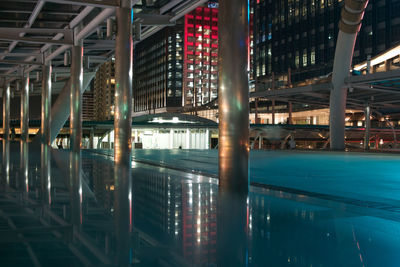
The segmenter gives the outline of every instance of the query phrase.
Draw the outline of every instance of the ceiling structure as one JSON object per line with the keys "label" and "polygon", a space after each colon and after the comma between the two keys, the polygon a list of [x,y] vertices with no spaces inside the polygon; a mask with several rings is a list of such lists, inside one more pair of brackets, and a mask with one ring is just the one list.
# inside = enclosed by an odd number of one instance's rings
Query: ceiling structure
{"label": "ceiling structure", "polygon": [[[347,109],[362,110],[368,105],[378,112],[396,112],[400,111],[400,70],[390,70],[392,71],[381,72],[370,74],[351,76],[344,80],[348,88],[347,101]],[[330,92],[332,85],[330,81],[326,81],[322,83],[296,87],[262,91],[255,92],[250,94],[250,98],[262,98],[273,99],[284,102],[289,102],[310,105],[317,107],[329,107],[330,96]]]}
{"label": "ceiling structure", "polygon": [[[4,77],[6,82],[11,82],[12,91],[14,88],[13,81],[28,73],[34,86],[33,93],[40,93],[41,80],[40,76],[42,64],[51,61],[53,68],[53,81],[65,81],[70,75],[70,68],[69,51],[74,39],[83,39],[84,51],[84,72],[95,72],[99,65],[113,57],[115,49],[115,34],[113,30],[115,26],[115,8],[119,5],[119,0],[2,0],[0,4],[0,79]],[[133,10],[133,27],[134,43],[139,42],[164,27],[170,25],[174,25],[177,20],[198,6],[204,3],[208,0],[132,0]],[[53,94],[63,87],[55,85]]]}

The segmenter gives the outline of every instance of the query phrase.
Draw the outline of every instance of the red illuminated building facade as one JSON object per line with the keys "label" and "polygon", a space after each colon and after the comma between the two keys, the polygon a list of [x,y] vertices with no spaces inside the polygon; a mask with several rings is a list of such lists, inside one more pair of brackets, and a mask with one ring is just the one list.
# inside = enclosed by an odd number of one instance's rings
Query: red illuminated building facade
{"label": "red illuminated building facade", "polygon": [[199,109],[217,98],[218,86],[218,10],[216,5],[209,5],[196,8],[179,21],[176,26],[166,28],[138,44],[135,49],[134,85],[133,95],[134,101],[134,116],[152,113],[171,112],[184,112]]}
{"label": "red illuminated building facade", "polygon": [[183,77],[184,81],[183,86],[183,101],[182,103],[184,107],[199,107],[208,103],[216,99],[218,94],[217,92],[218,82],[218,9],[206,7],[199,7],[185,16],[184,31],[184,60]]}

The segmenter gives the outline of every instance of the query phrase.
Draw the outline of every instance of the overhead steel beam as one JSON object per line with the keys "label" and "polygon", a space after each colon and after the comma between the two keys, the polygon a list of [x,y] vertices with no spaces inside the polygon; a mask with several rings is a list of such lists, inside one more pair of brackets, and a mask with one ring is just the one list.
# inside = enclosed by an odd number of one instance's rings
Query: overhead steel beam
{"label": "overhead steel beam", "polygon": [[104,8],[109,7],[117,7],[119,2],[120,1],[114,0],[46,0],[47,2],[51,2],[55,3],[64,4],[83,5],[95,7],[100,7]]}
{"label": "overhead steel beam", "polygon": [[322,84],[310,85],[298,87],[288,88],[277,90],[272,90],[257,92],[250,93],[250,97],[252,98],[259,97],[264,97],[268,98],[284,96],[289,96],[301,94],[309,92],[328,92],[330,91],[332,87],[332,83],[324,83]]}
{"label": "overhead steel beam", "polygon": [[[39,0],[31,14],[29,18],[27,23],[25,24],[24,28],[30,28],[33,24],[43,7],[45,3],[45,1],[43,0]],[[17,41],[13,41],[10,45],[8,49],[9,53],[10,52],[15,48],[18,43]],[[26,34],[25,33],[23,33],[19,35],[22,37]],[[0,55],[0,59],[2,58]]]}
{"label": "overhead steel beam", "polygon": [[[71,45],[73,41],[73,34],[72,30],[68,29],[50,29],[34,28],[36,29],[28,28],[6,28],[2,27],[4,28],[0,28],[0,40],[20,41],[24,42],[33,43],[40,43],[59,44]],[[41,34],[48,34],[59,33],[64,36],[64,40],[56,40],[44,38],[32,37],[22,37],[21,35],[26,33]]]}
{"label": "overhead steel beam", "polygon": [[[389,88],[375,86],[363,85],[358,85],[353,87],[355,88],[355,89],[371,91],[380,92],[391,93],[396,94],[400,94],[400,89],[398,88],[389,89]],[[393,90],[396,89],[398,90]]]}
{"label": "overhead steel beam", "polygon": [[399,70],[394,70],[383,72],[379,72],[371,74],[355,76],[351,76],[345,79],[345,83],[350,86],[354,85],[355,86],[354,84],[360,84],[360,83],[364,84],[383,81],[392,80],[400,80],[400,70],[398,69]]}
{"label": "overhead steel beam", "polygon": [[[78,40],[83,39],[88,35],[92,33],[97,29],[98,25],[114,14],[115,10],[113,8],[109,8],[104,10],[88,24],[76,35],[76,39]],[[52,60],[63,52],[68,49],[68,46],[61,46],[46,58],[45,62]]]}
{"label": "overhead steel beam", "polygon": [[31,61],[27,61],[11,60],[0,60],[0,64],[6,64],[23,65],[43,65],[43,63],[41,62]]}
{"label": "overhead steel beam", "polygon": [[140,14],[140,13],[135,15],[134,20],[135,23],[139,23],[144,26],[158,26],[164,25],[166,26],[173,25],[177,24],[175,22],[171,22],[172,16],[168,15],[147,14]]}
{"label": "overhead steel beam", "polygon": [[[72,29],[76,27],[83,19],[93,11],[94,7],[88,6],[83,9],[69,24],[66,28]],[[45,44],[40,50],[41,54],[47,51],[52,45],[53,44]],[[59,33],[52,38],[54,40],[60,40],[63,36],[63,34]],[[29,72],[35,70],[37,66],[33,66],[29,68]],[[14,68],[10,70],[6,73],[11,73],[16,71],[17,69],[18,68]],[[35,57],[30,57],[25,60],[33,60],[34,58]],[[65,51],[69,46],[65,46]],[[11,81],[13,80],[15,79],[11,79]]]}
{"label": "overhead steel beam", "polygon": [[[195,1],[191,1],[183,3],[172,10],[172,11],[175,15],[172,17],[170,21],[173,22],[177,21],[179,19],[199,6],[207,2],[209,0],[193,0]],[[141,35],[141,40],[143,40],[154,34],[159,31],[165,27],[167,27],[164,25],[162,26],[149,26]],[[139,42],[135,41],[135,44]]]}
{"label": "overhead steel beam", "polygon": [[169,10],[173,8],[177,5],[183,1],[184,0],[174,0],[172,1],[171,1],[162,7],[161,7],[159,11],[160,11],[160,14],[163,14]]}
{"label": "overhead steel beam", "polygon": [[23,53],[0,53],[0,58],[9,57],[31,57],[33,56],[38,60],[42,58],[42,54]]}

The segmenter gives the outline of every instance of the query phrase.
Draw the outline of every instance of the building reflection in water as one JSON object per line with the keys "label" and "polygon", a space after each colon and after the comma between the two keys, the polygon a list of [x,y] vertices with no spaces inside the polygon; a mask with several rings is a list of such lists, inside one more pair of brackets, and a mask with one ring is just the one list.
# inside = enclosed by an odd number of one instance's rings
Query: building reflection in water
{"label": "building reflection in water", "polygon": [[[41,167],[38,159],[30,158],[28,172],[24,172],[25,164],[18,165],[18,150],[23,152],[19,159],[28,151],[15,146],[15,153],[8,151],[11,155],[7,170],[7,161],[2,160],[2,177],[5,185],[7,172],[9,185],[8,189],[13,194],[3,194],[3,200],[7,197],[7,205],[14,205],[9,214],[22,213],[13,219],[27,228],[38,229],[41,224],[44,228],[36,235],[41,238],[46,237],[67,257],[71,266],[79,262],[102,266],[125,262],[147,266],[158,266],[165,262],[172,266],[285,266],[290,265],[311,266],[352,266],[373,265],[385,255],[386,263],[397,263],[399,243],[385,239],[380,243],[376,241],[383,238],[376,229],[385,225],[394,233],[398,228],[398,223],[387,224],[384,219],[367,216],[358,216],[348,210],[347,205],[332,202],[326,203],[305,196],[252,187],[249,195],[237,195],[218,191],[217,180],[188,173],[184,173],[141,164],[134,164],[132,175],[132,186],[114,179],[114,166],[110,158],[93,155],[83,151],[82,155],[65,151],[52,151],[55,160],[51,167],[51,189],[41,184]],[[51,196],[51,203],[43,202],[42,195]],[[2,158],[7,154],[7,148],[3,142]],[[18,186],[16,180],[23,178],[23,187]],[[24,193],[30,198],[19,198],[19,193]],[[44,263],[48,256],[39,259]],[[386,266],[396,266],[399,264],[386,264]],[[25,192],[28,183],[29,195]],[[367,227],[373,224],[374,228]]]}

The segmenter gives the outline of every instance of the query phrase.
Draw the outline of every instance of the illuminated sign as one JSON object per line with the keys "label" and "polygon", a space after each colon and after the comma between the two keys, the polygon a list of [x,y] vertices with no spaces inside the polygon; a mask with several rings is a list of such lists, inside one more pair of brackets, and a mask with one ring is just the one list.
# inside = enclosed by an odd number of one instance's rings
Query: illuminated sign
{"label": "illuminated sign", "polygon": [[208,7],[211,8],[218,8],[219,4],[218,6],[218,3],[213,1],[209,1],[208,3]]}

